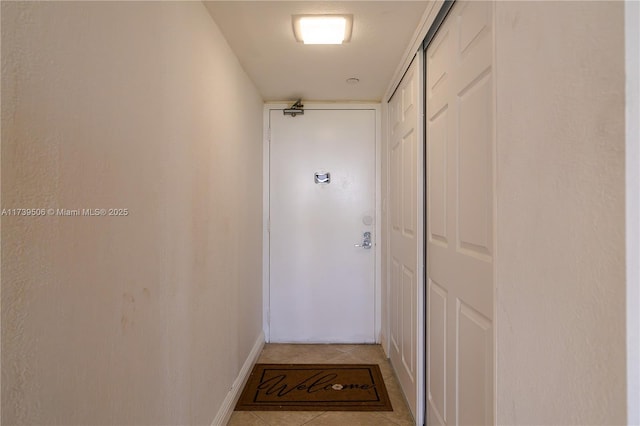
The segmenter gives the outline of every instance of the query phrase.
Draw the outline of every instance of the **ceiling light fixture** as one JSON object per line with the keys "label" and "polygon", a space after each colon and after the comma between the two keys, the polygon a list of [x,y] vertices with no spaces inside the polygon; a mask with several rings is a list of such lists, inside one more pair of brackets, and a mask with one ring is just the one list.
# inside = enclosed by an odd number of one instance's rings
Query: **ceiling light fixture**
{"label": "ceiling light fixture", "polygon": [[350,40],[352,31],[353,15],[293,15],[292,18],[293,29],[296,40],[305,44],[341,44]]}

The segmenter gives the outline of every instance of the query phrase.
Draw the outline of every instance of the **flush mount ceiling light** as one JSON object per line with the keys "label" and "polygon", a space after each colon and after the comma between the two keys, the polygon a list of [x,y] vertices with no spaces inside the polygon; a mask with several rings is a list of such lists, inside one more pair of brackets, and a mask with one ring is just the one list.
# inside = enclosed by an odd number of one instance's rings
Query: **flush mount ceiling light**
{"label": "flush mount ceiling light", "polygon": [[293,15],[292,20],[294,33],[296,40],[305,44],[341,44],[349,41],[351,37],[353,17],[352,15]]}

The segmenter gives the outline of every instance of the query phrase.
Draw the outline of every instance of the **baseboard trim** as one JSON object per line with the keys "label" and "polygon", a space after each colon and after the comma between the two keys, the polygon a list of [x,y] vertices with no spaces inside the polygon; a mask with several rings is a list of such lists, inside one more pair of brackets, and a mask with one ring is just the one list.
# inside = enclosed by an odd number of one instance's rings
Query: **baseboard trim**
{"label": "baseboard trim", "polygon": [[250,373],[260,354],[265,344],[265,337],[264,332],[261,332],[256,341],[249,355],[245,361],[233,384],[231,389],[225,398],[220,408],[211,425],[212,426],[223,426],[227,424],[233,412],[234,408],[247,381]]}

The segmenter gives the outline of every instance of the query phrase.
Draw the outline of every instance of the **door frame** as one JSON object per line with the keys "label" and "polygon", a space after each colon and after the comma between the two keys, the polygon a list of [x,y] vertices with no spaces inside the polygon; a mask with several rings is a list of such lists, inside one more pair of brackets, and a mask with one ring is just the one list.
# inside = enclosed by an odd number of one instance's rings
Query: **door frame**
{"label": "door frame", "polygon": [[[626,284],[627,330],[627,420],[628,424],[640,424],[640,406],[636,403],[640,398],[640,264],[638,260],[640,256],[640,172],[637,167],[626,166],[626,177],[626,264],[627,280]],[[625,49],[626,87],[625,99],[626,107],[626,165],[640,165],[640,126],[634,118],[640,113],[640,79],[638,71],[640,67],[640,5],[637,1],[625,0]]]}
{"label": "door frame", "polygon": [[[381,321],[381,252],[379,244],[382,226],[381,217],[381,148],[382,144],[381,109],[381,103],[333,103],[304,101],[304,110],[375,110],[375,165],[374,169],[375,175],[375,234],[373,239],[375,288],[374,289],[374,335],[376,343],[380,343]],[[263,110],[263,232],[262,236],[263,258],[262,266],[263,280],[263,329],[266,343],[271,342],[270,329],[270,182],[270,114],[272,110],[280,111],[291,106],[292,102],[287,103],[277,102],[265,102]]]}

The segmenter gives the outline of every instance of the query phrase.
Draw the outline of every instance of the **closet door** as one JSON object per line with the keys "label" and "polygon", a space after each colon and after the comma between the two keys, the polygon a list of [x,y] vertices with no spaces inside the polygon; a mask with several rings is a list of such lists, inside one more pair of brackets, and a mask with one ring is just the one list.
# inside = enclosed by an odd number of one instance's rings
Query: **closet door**
{"label": "closet door", "polygon": [[426,51],[426,74],[427,214],[427,414],[430,425],[460,424],[465,425],[494,424],[494,327],[493,322],[494,280],[494,128],[493,3],[478,1],[457,1]]}
{"label": "closet door", "polygon": [[418,359],[418,354],[422,350],[420,305],[423,298],[423,278],[418,266],[423,252],[422,221],[417,219],[422,217],[423,196],[422,177],[423,165],[422,138],[417,135],[421,124],[419,102],[419,85],[418,61],[416,57],[389,103],[390,129],[389,166],[390,264],[389,296],[390,338],[390,359],[412,412],[416,418],[420,417],[418,398],[422,398],[420,390],[423,386],[423,361]]}

